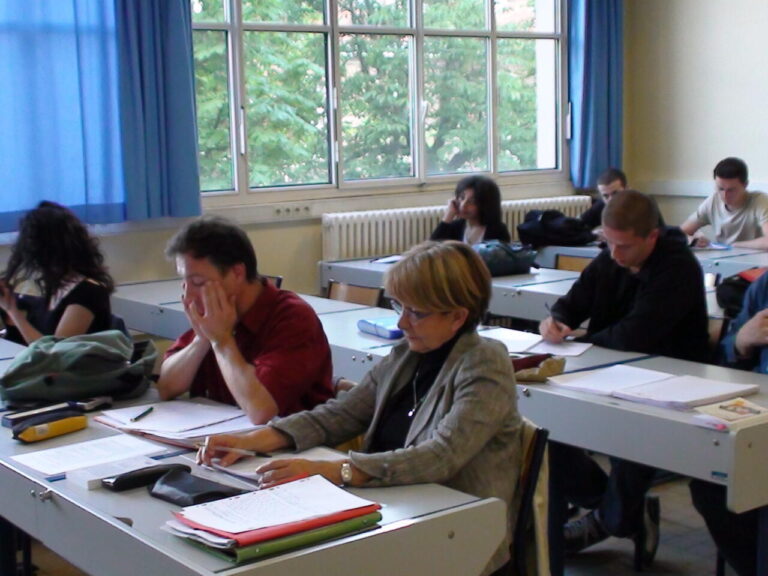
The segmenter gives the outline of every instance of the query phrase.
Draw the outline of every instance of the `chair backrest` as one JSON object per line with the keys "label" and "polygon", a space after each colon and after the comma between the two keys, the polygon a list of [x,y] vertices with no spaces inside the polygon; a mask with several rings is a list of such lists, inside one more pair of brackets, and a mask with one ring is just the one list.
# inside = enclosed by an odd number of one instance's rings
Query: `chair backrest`
{"label": "chair backrest", "polygon": [[129,331],[124,320],[121,316],[115,314],[111,314],[110,323],[110,329],[119,330],[127,336],[131,336]]}
{"label": "chair backrest", "polygon": [[513,575],[518,576],[527,576],[528,570],[527,552],[529,541],[525,536],[534,519],[534,500],[537,484],[544,459],[549,431],[541,428],[524,418],[521,432],[522,452],[522,463],[518,486],[520,497],[520,502],[517,519],[513,528],[513,542],[511,551],[513,560]]}
{"label": "chair backrest", "polygon": [[576,256],[559,254],[556,256],[555,267],[556,269],[576,272],[582,272],[593,259],[593,257]]}
{"label": "chair backrest", "polygon": [[283,276],[279,276],[260,274],[261,277],[265,279],[276,288],[280,289],[283,280]]}
{"label": "chair backrest", "polygon": [[379,288],[355,285],[329,280],[328,298],[336,300],[359,304],[369,306],[378,306],[381,300],[383,292],[383,288]]}

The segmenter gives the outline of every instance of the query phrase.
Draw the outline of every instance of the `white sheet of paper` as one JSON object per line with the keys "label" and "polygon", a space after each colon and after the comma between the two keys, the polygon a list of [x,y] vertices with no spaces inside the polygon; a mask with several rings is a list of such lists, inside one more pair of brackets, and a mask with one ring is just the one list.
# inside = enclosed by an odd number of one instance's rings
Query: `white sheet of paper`
{"label": "white sheet of paper", "polygon": [[388,264],[397,262],[402,259],[402,255],[397,254],[395,255],[391,255],[376,259],[372,263],[384,264]]}
{"label": "white sheet of paper", "polygon": [[[260,481],[260,474],[256,473],[257,468],[266,463],[274,460],[298,458],[302,459],[324,461],[343,460],[344,454],[332,449],[320,446],[309,449],[298,453],[290,452],[278,453],[268,457],[251,457],[243,458],[231,465],[227,467],[220,466],[214,459],[212,468],[237,477],[253,481]],[[197,459],[190,456],[191,461]]]}
{"label": "white sheet of paper", "polygon": [[554,355],[567,357],[570,356],[578,356],[582,354],[587,350],[593,346],[593,344],[585,342],[566,341],[560,344],[547,342],[543,340],[528,350],[528,352],[538,354],[548,353]]}
{"label": "white sheet of paper", "polygon": [[373,504],[372,502],[356,496],[333,484],[319,475],[310,477],[274,487],[204,504],[184,508],[181,512],[185,517],[207,527],[234,533],[307,520]]}
{"label": "white sheet of paper", "polygon": [[71,470],[113,462],[136,456],[143,456],[165,452],[166,448],[145,440],[124,434],[117,435],[19,455],[11,457],[16,461],[47,475],[53,475],[67,472]]}
{"label": "white sheet of paper", "polygon": [[541,341],[542,337],[537,334],[504,328],[498,327],[480,331],[479,334],[483,337],[489,338],[500,341],[506,346],[509,353],[518,353],[526,351]]}
{"label": "white sheet of paper", "polygon": [[618,364],[610,367],[564,374],[549,378],[548,382],[553,385],[565,387],[571,389],[603,395],[610,395],[618,390],[668,378],[672,376],[668,373],[640,368],[622,364]]}
{"label": "white sheet of paper", "polygon": [[151,432],[171,432],[176,433],[191,430],[237,418],[243,415],[242,410],[236,407],[220,404],[201,403],[182,400],[175,400],[152,404],[153,411],[135,422],[129,421],[151,405],[135,406],[111,410],[103,411],[104,415],[113,420],[120,422],[121,429]]}

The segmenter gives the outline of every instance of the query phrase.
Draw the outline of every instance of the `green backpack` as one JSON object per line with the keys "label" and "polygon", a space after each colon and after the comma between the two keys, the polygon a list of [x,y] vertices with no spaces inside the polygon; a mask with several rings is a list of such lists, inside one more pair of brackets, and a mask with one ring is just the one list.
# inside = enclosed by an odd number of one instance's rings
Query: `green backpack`
{"label": "green backpack", "polygon": [[0,380],[0,398],[10,403],[51,402],[74,401],[102,395],[118,398],[127,398],[139,396],[145,392],[149,384],[157,353],[153,342],[149,341],[135,343],[120,330],[109,330],[101,332],[59,339],[54,336],[43,336],[17,355]]}

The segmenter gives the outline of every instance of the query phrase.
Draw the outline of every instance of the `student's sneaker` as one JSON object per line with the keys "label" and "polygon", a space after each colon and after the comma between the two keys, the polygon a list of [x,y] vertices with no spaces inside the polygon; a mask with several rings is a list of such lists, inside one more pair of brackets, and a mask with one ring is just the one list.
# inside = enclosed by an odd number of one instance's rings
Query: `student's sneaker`
{"label": "student's sneaker", "polygon": [[660,501],[658,496],[646,496],[643,514],[643,523],[640,530],[633,538],[635,546],[634,559],[634,567],[636,571],[641,571],[645,568],[649,567],[653,562],[658,549],[660,536],[659,523],[660,525]]}
{"label": "student's sneaker", "polygon": [[564,550],[566,554],[570,555],[574,554],[607,538],[609,534],[603,527],[598,518],[594,510],[578,519],[567,522],[564,526]]}

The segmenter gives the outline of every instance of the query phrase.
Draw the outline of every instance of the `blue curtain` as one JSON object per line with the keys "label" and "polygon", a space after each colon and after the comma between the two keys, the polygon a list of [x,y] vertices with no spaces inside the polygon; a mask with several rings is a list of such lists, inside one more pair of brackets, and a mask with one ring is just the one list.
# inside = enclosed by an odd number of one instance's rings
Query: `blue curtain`
{"label": "blue curtain", "polygon": [[[164,0],[160,2],[117,2],[112,0],[3,0],[0,4],[0,178],[0,233],[16,229],[19,216],[45,198],[70,206],[85,222],[107,223],[165,216],[187,216],[200,213],[196,145],[189,0]],[[144,21],[145,4],[158,4],[153,10],[161,23],[149,28],[136,26],[135,21]]]}
{"label": "blue curtain", "polygon": [[570,166],[572,183],[578,188],[594,187],[600,173],[610,167],[622,167],[622,94],[623,72],[623,0],[570,0],[568,9],[569,100],[571,104],[572,128],[570,147]]}
{"label": "blue curtain", "polygon": [[197,138],[195,113],[191,10],[189,0],[116,0],[120,67],[120,105],[127,218],[133,220],[164,216],[186,217],[200,214],[200,190],[197,157]]}

